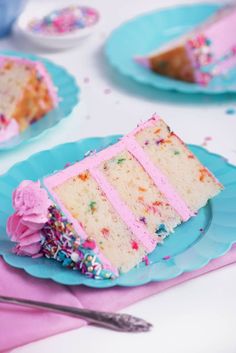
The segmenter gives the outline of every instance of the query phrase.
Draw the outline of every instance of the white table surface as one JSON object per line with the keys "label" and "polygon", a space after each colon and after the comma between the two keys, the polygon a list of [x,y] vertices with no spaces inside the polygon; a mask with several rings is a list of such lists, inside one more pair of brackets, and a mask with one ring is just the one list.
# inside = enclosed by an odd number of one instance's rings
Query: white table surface
{"label": "white table surface", "polygon": [[[223,97],[190,97],[179,94],[158,92],[150,88],[143,88],[132,82],[128,83],[110,69],[103,56],[103,45],[110,32],[125,20],[146,11],[180,3],[175,0],[112,0],[90,0],[85,2],[95,7],[102,13],[102,21],[96,33],[87,39],[80,42],[78,47],[66,51],[50,52],[37,48],[33,48],[15,36],[0,41],[0,49],[11,49],[31,52],[42,55],[66,67],[77,79],[82,91],[81,102],[70,117],[43,138],[4,155],[0,155],[0,174],[17,162],[40,150],[47,149],[57,144],[75,140],[90,136],[101,136],[128,132],[141,120],[145,120],[154,112],[162,115],[171,126],[185,141],[202,145],[206,136],[213,138],[206,145],[209,150],[223,155],[236,165],[236,115],[226,115],[225,110],[236,105],[234,95]],[[232,265],[188,282],[151,297],[125,309],[125,312],[143,317],[154,324],[154,329],[149,333],[135,335],[113,332],[97,328],[87,327],[54,336],[13,350],[14,353],[69,352],[89,352],[117,353],[122,351],[147,352],[151,350],[162,353],[213,353],[236,353],[236,265]],[[30,0],[29,9],[34,16],[39,8],[62,3],[68,4],[70,1]],[[192,1],[182,1],[182,3],[189,3]]]}

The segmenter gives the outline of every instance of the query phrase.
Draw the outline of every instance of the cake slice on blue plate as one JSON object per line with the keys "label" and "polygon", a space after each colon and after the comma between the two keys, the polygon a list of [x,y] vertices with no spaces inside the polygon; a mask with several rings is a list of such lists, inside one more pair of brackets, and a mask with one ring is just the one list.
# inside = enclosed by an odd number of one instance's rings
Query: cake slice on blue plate
{"label": "cake slice on blue plate", "polygon": [[56,106],[58,101],[56,89],[54,86],[50,76],[45,67],[40,61],[33,61],[17,57],[7,56],[0,56],[0,142],[5,141],[23,131],[31,124],[44,116]]}
{"label": "cake slice on blue plate", "polygon": [[[156,51],[146,56],[134,58],[139,64],[148,68],[158,74],[187,82],[193,83],[195,82],[204,85],[208,84],[214,77],[226,74],[231,69],[236,66],[236,39],[235,35],[236,29],[236,5],[229,5],[219,10],[205,22],[192,31],[169,43],[161,47]],[[187,17],[187,9],[186,14]]]}
{"label": "cake slice on blue plate", "polygon": [[185,145],[158,116],[154,116],[113,145],[80,161],[37,182],[23,181],[13,193],[13,205],[15,212],[8,220],[7,231],[12,240],[17,243],[13,251],[18,255],[33,256],[44,256],[61,262],[64,266],[77,270],[90,277],[98,279],[114,278],[128,271],[143,261],[147,261],[147,256],[182,222],[186,222],[198,212],[209,200],[220,192],[222,186],[205,166],[204,167]]}

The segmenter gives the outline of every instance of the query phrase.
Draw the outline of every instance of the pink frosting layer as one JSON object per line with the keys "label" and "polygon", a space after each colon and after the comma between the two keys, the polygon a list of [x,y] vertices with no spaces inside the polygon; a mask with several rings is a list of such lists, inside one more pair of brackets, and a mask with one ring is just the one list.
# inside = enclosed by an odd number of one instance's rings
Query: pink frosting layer
{"label": "pink frosting layer", "polygon": [[190,218],[193,214],[188,208],[185,203],[169,183],[167,179],[153,164],[135,140],[135,135],[140,131],[155,124],[159,118],[159,117],[155,115],[150,119],[136,128],[136,129],[117,143],[67,168],[59,172],[44,179],[44,184],[67,217],[72,222],[75,229],[86,238],[87,236],[81,225],[72,216],[64,206],[54,191],[54,188],[64,182],[68,179],[85,171],[88,170],[106,195],[112,205],[133,233],[140,241],[147,250],[150,251],[154,249],[155,245],[150,234],[141,222],[137,221],[129,209],[120,199],[116,191],[107,181],[97,168],[103,161],[108,160],[124,150],[129,150],[145,169],[152,178],[154,182],[167,199],[169,203],[185,221]]}
{"label": "pink frosting layer", "polygon": [[5,127],[1,129],[0,130],[0,143],[3,142],[4,142],[19,134],[19,126],[15,119],[11,119],[9,122],[9,124]]}
{"label": "pink frosting layer", "polygon": [[203,32],[206,37],[211,40],[211,50],[213,54],[214,60],[220,59],[229,49],[233,48],[236,44],[236,35],[235,37],[236,29],[236,7],[233,7],[231,11],[225,16],[215,22],[204,30]]}

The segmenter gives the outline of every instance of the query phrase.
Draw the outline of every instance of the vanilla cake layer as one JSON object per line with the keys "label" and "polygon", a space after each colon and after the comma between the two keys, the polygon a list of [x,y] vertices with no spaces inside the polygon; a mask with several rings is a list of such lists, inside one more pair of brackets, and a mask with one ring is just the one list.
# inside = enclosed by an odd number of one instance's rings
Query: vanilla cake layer
{"label": "vanilla cake layer", "polygon": [[221,185],[217,182],[215,178],[199,161],[188,149],[184,143],[174,134],[164,122],[161,118],[155,125],[139,132],[136,135],[136,140],[147,154],[152,161],[165,175],[171,184],[193,212],[197,212],[197,210],[205,205],[207,201],[221,190]]}
{"label": "vanilla cake layer", "polygon": [[74,219],[78,220],[88,236],[94,239],[99,249],[111,263],[114,267],[118,268],[120,272],[126,272],[140,262],[147,253],[141,243],[136,238],[121,219],[97,184],[93,179],[88,171],[85,172],[69,179],[61,185],[55,188],[54,191],[68,211],[70,212]]}

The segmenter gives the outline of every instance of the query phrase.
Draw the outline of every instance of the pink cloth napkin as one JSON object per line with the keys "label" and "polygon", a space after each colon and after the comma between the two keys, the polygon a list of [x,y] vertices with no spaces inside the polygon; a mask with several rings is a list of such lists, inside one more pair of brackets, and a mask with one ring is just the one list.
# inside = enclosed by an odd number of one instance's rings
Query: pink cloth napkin
{"label": "pink cloth napkin", "polygon": [[[174,279],[168,281],[156,283],[152,283],[142,286],[130,288],[116,287],[105,289],[94,289],[81,286],[65,286],[57,284],[49,280],[43,280],[34,278],[30,276],[23,271],[12,268],[7,265],[0,258],[0,294],[8,296],[14,296],[68,305],[110,311],[115,311],[123,308],[142,299],[157,293],[188,280],[222,267],[236,262],[236,245],[227,254],[211,262],[203,268],[190,273],[186,273]],[[81,327],[87,323],[80,320],[57,314],[4,304],[0,304],[0,352],[8,351],[16,347],[62,332]]]}

